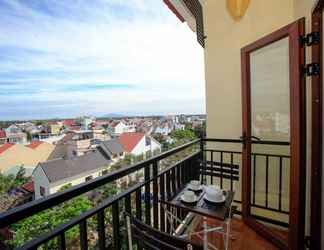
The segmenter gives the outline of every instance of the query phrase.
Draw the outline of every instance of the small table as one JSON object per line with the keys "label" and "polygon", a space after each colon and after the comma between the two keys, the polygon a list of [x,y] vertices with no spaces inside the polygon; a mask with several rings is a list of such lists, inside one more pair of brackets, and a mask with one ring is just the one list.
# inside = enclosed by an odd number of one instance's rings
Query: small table
{"label": "small table", "polygon": [[[204,241],[204,249],[207,250],[209,244],[213,249],[218,249],[208,243],[207,238],[207,233],[212,232],[217,232],[225,234],[225,238],[224,241],[226,250],[228,249],[229,236],[231,215],[231,207],[235,193],[232,191],[223,191],[226,198],[224,202],[217,204],[208,202],[204,200],[205,190],[203,186],[201,191],[194,192],[198,197],[198,201],[192,204],[181,201],[181,196],[185,190],[188,190],[188,186],[186,186],[177,193],[168,199],[164,200],[160,199],[160,202],[166,212],[167,216],[172,220],[171,225],[173,228],[173,219],[175,219],[181,223],[183,222],[173,214],[176,209],[181,209],[185,211],[195,213],[203,216],[203,221],[204,229],[202,232],[204,236],[203,243]],[[207,226],[207,217],[217,219],[223,221],[226,226],[226,233],[223,233],[223,227],[209,228]],[[202,233],[200,232],[196,232],[190,235]],[[171,211],[168,210],[169,207]]]}

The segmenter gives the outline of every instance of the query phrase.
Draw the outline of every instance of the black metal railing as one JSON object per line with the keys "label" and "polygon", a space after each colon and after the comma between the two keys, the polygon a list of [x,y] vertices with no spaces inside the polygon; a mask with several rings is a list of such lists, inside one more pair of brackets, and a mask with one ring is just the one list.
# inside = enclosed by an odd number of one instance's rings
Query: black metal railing
{"label": "black metal railing", "polygon": [[[96,246],[91,246],[91,248],[100,249],[121,249],[123,240],[122,232],[124,223],[121,214],[123,210],[136,213],[136,217],[157,228],[163,231],[170,231],[170,226],[158,201],[160,197],[169,197],[176,193],[178,189],[191,179],[195,179],[199,178],[200,152],[199,144],[200,140],[198,139],[149,159],[131,166],[118,170],[106,175],[68,189],[62,192],[56,193],[45,198],[31,202],[22,206],[12,209],[0,215],[0,228],[6,228],[17,222],[53,207],[102,186],[139,171],[144,171],[144,180],[113,196],[108,198],[98,205],[63,224],[51,229],[43,234],[18,247],[18,249],[48,249],[47,243],[51,241],[56,240],[55,249],[67,249],[66,234],[67,231],[77,226],[79,231],[80,238],[77,242],[80,249],[85,250],[89,248],[88,222],[94,219],[97,227],[96,233],[98,238]],[[107,225],[105,218],[108,210],[110,211],[111,221],[112,225]],[[112,235],[107,235],[106,230],[107,226],[112,226]],[[170,161],[169,157],[175,157],[172,164],[166,164]],[[177,159],[176,154],[181,154]]]}
{"label": "black metal railing", "polygon": [[[138,172],[143,173],[143,179],[117,194],[103,200],[100,204],[58,226],[49,230],[29,241],[19,246],[18,249],[49,249],[47,246],[48,242],[55,241],[55,249],[69,249],[66,237],[67,232],[77,226],[79,234],[79,239],[73,243],[83,250],[90,249],[119,249],[123,247],[125,231],[123,218],[121,211],[133,212],[138,219],[164,232],[170,232],[172,228],[158,200],[172,196],[188,182],[193,179],[200,179],[204,183],[219,184],[221,188],[232,189],[237,189],[236,184],[240,182],[241,156],[241,151],[224,149],[223,144],[234,144],[240,147],[242,140],[214,139],[198,139],[149,159],[121,169],[66,190],[29,203],[0,214],[0,228],[9,228],[14,224],[38,213],[44,212],[49,209],[61,204],[102,186]],[[255,175],[253,184],[251,188],[252,196],[252,203],[254,207],[285,214],[290,212],[284,209],[282,197],[284,161],[289,160],[290,155],[264,154],[254,153],[253,157],[253,173],[257,173],[261,157],[265,159],[265,167],[266,171],[264,195],[265,203],[260,203],[256,197],[256,186],[257,175]],[[273,165],[268,162],[273,159],[279,159],[279,178],[278,187],[279,191],[278,206],[274,207],[269,200],[269,182]],[[96,242],[94,246],[89,243],[89,222],[95,225]],[[286,142],[256,142],[265,145],[275,145],[288,146]],[[185,218],[186,214],[178,209],[176,217]],[[270,219],[271,222],[286,226],[281,220]],[[258,216],[262,220],[269,221],[269,218]],[[236,202],[240,203],[240,197],[236,197]],[[214,147],[209,146],[213,143],[218,145]],[[107,231],[107,226],[112,229]]]}
{"label": "black metal railing", "polygon": [[[270,153],[263,153],[253,152],[251,155],[251,170],[252,176],[251,199],[251,207],[284,215],[289,215],[289,205],[283,206],[284,182],[289,184],[289,174],[284,177],[284,173],[289,172],[289,167],[290,155],[283,153],[278,154]],[[201,171],[202,177],[205,183],[217,184],[224,189],[224,182],[227,182],[226,189],[233,190],[235,185],[239,186],[240,178],[240,171],[242,164],[242,151],[238,150],[223,150],[224,144],[231,145],[241,145],[243,140],[231,139],[215,139],[205,138],[203,145],[203,167]],[[288,222],[277,217],[275,213],[271,218],[256,214],[254,216],[255,218],[284,227],[288,227]],[[275,141],[252,141],[252,144],[276,147],[287,147],[291,144],[289,142]],[[274,184],[272,189],[275,189],[275,197],[269,198],[270,194],[269,188],[270,183]],[[235,203],[241,203],[241,197],[236,194]],[[256,184],[259,179],[263,182],[261,186]],[[258,175],[258,171],[263,173],[263,176]]]}

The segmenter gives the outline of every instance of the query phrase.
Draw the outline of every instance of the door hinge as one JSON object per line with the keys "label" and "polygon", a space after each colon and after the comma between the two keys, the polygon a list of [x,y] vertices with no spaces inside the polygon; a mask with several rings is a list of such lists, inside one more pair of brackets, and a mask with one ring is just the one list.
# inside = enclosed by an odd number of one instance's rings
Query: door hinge
{"label": "door hinge", "polygon": [[302,72],[304,76],[316,76],[320,74],[320,64],[318,63],[311,63],[304,66],[303,65]]}
{"label": "door hinge", "polygon": [[321,43],[320,42],[320,32],[312,32],[310,33],[305,36],[301,36],[301,43],[302,47],[311,46],[317,44]]}
{"label": "door hinge", "polygon": [[311,236],[305,236],[304,243],[305,241],[305,247],[309,249],[311,244]]}

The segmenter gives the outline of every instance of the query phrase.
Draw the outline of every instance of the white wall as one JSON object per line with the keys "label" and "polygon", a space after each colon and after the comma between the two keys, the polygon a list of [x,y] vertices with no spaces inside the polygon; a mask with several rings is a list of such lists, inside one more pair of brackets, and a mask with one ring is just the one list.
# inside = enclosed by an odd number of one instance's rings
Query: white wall
{"label": "white wall", "polygon": [[50,193],[49,182],[42,168],[38,166],[37,166],[34,171],[33,174],[34,185],[35,195],[35,199],[39,199],[43,197],[40,193],[40,188],[41,186],[44,187],[45,191],[45,196],[49,195]]}
{"label": "white wall", "polygon": [[71,178],[67,178],[54,183],[49,183],[48,179],[46,175],[41,167],[37,167],[34,172],[33,174],[35,193],[35,199],[43,198],[40,194],[40,186],[44,187],[45,189],[45,196],[58,192],[62,187],[68,184],[70,184],[73,186],[83,183],[87,180],[85,180],[88,176],[92,176],[93,179],[98,177],[102,175],[102,171],[109,168],[106,166],[96,170],[83,173],[79,175],[75,176]]}
{"label": "white wall", "polygon": [[156,150],[162,151],[161,150],[161,144],[151,137],[150,138],[151,144],[148,148],[148,151],[149,149],[152,153]]}
{"label": "white wall", "polygon": [[92,172],[84,173],[81,175],[76,176],[72,178],[68,178],[60,181],[59,182],[51,183],[49,189],[49,194],[52,194],[57,192],[64,186],[68,184],[70,184],[73,186],[83,183],[87,180],[85,180],[88,176],[92,176],[93,179],[99,177],[104,169],[107,169],[107,167],[105,168],[101,168]]}
{"label": "white wall", "polygon": [[135,155],[140,155],[145,153],[146,151],[146,145],[145,136],[143,136],[139,143],[138,143],[132,151],[131,153]]}

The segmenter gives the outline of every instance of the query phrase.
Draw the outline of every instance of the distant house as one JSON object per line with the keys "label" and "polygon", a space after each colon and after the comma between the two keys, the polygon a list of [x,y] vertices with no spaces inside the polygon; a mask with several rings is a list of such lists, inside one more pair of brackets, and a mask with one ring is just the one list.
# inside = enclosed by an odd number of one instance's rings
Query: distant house
{"label": "distant house", "polygon": [[98,149],[99,150],[101,150],[109,156],[113,161],[117,161],[123,158],[125,154],[125,151],[118,139],[112,139],[110,140],[104,141],[99,144]]}
{"label": "distant house", "polygon": [[81,129],[83,130],[87,130],[90,129],[90,128],[92,124],[93,123],[95,122],[95,118],[93,117],[82,117],[80,121],[81,125]]}
{"label": "distant house", "polygon": [[131,124],[130,125],[122,121],[117,121],[109,124],[107,128],[107,132],[112,136],[118,136],[123,133],[128,133],[135,132],[136,130],[135,125]]}
{"label": "distant house", "polygon": [[0,130],[0,145],[2,145],[6,143],[7,142],[7,138],[6,133],[4,130]]}
{"label": "distant house", "polygon": [[103,141],[109,140],[111,138],[109,134],[107,133],[103,127],[99,126],[96,126],[92,128],[93,135],[93,139]]}
{"label": "distant house", "polygon": [[20,133],[22,132],[22,129],[16,125],[14,124],[11,125],[5,129],[5,132],[9,134]]}
{"label": "distant house", "polygon": [[150,136],[148,136],[143,133],[140,133],[137,132],[133,133],[122,133],[118,139],[121,144],[127,153],[129,153],[135,155],[145,155],[149,153],[161,152],[161,144]]}
{"label": "distant house", "polygon": [[13,124],[6,128],[5,131],[7,139],[6,141],[7,143],[20,144],[26,144],[27,142],[27,134],[23,132],[21,128],[14,124]]}
{"label": "distant house", "polygon": [[62,124],[57,122],[49,122],[48,125],[49,133],[52,135],[59,135],[61,132]]}
{"label": "distant house", "polygon": [[19,144],[11,144],[7,143],[1,146],[0,147],[0,172],[7,174],[16,174],[20,167],[23,166],[26,170],[26,175],[30,176],[33,170],[37,165],[40,161],[46,161],[47,159],[54,149],[54,146],[45,142],[33,141],[32,143],[26,146]]}
{"label": "distant house", "polygon": [[172,130],[171,129],[167,124],[162,124],[164,125],[158,126],[156,127],[154,131],[154,133],[165,135],[169,135],[170,134]]}
{"label": "distant house", "polygon": [[94,135],[93,131],[89,130],[82,130],[80,131],[75,131],[73,134],[72,138],[70,138],[67,142],[67,157],[70,158],[77,156],[80,156],[84,154],[93,149],[91,141],[94,139]]}
{"label": "distant house", "polygon": [[77,185],[102,175],[106,173],[107,167],[111,164],[111,160],[98,151],[94,151],[96,152],[89,153],[82,156],[69,159],[58,159],[45,162],[39,163],[33,172],[34,185],[35,195],[35,199],[41,198],[57,192],[63,187],[67,185]]}

